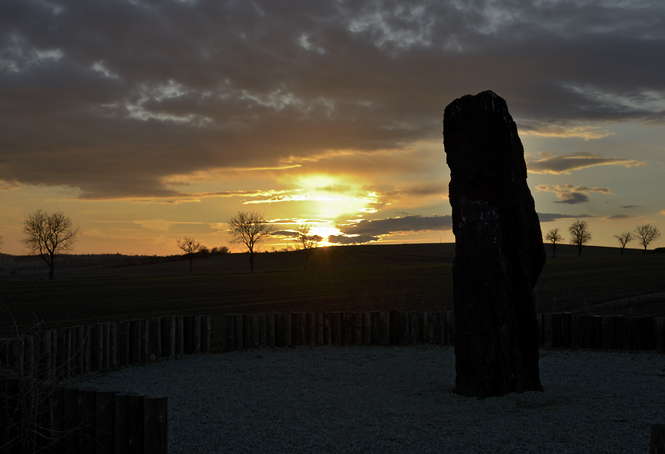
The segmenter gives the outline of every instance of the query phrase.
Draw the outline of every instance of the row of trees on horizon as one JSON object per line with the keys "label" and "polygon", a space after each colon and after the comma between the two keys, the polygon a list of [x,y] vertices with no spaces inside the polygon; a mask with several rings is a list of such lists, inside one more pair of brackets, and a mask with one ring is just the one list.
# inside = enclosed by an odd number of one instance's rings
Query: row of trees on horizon
{"label": "row of trees on horizon", "polygon": [[[614,235],[621,246],[621,256],[627,244],[633,240],[638,240],[639,244],[644,248],[644,252],[646,253],[648,246],[654,241],[660,238],[661,234],[658,228],[647,223],[636,228],[634,232],[629,231]],[[571,236],[570,243],[578,247],[578,257],[581,257],[583,247],[591,241],[591,233],[587,221],[576,220],[568,229]],[[549,231],[545,236],[545,240],[551,243],[552,247],[553,257],[556,257],[556,244],[563,241],[563,237],[560,233],[558,227]]]}
{"label": "row of trees on horizon", "polygon": [[[81,231],[79,227],[74,225],[71,219],[62,212],[48,213],[42,210],[26,215],[23,225],[24,236],[21,240],[31,255],[41,256],[49,268],[49,280],[54,278],[54,259],[56,255],[71,251]],[[311,252],[319,245],[323,238],[312,233],[312,228],[310,224],[299,225],[295,231],[285,231],[275,232],[273,225],[269,223],[261,213],[240,211],[228,221],[233,243],[243,245],[249,254],[250,271],[254,271],[254,256],[256,246],[274,234],[289,235],[293,237],[295,248],[304,251],[304,269],[306,269]],[[614,236],[621,245],[621,255],[629,241],[637,240],[646,252],[649,245],[660,237],[661,233],[657,227],[647,223],[636,228],[634,232],[624,232]],[[192,260],[197,256],[229,254],[229,248],[225,246],[209,249],[193,238],[185,237],[176,240],[176,245],[189,260],[190,274],[192,270]],[[581,256],[583,247],[591,241],[591,233],[587,221],[576,220],[568,229],[571,236],[570,243],[578,247],[578,256]],[[556,256],[556,245],[564,240],[558,228],[548,231],[544,239],[552,245],[553,258]],[[0,246],[2,246],[2,236],[0,236]]]}

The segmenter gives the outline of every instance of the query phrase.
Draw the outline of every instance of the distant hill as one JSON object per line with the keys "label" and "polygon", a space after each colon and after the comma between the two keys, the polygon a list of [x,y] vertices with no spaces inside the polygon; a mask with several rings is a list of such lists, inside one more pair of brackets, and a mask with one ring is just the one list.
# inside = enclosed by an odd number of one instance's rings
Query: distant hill
{"label": "distant hill", "polygon": [[[455,252],[455,243],[431,243],[427,244],[375,244],[323,247],[313,250],[308,262],[308,269],[324,269],[346,267],[369,267],[452,262]],[[183,256],[129,256],[118,254],[79,255],[71,254],[56,257],[56,279],[102,276],[143,275],[179,275],[189,273],[188,262]],[[44,279],[48,273],[47,266],[39,256],[14,256],[0,253],[0,280],[13,279]],[[193,270],[195,274],[244,273],[249,271],[249,261],[246,253],[234,253],[194,259]],[[267,272],[304,269],[304,251],[290,251],[289,252],[259,253],[255,259],[255,272]],[[585,246],[581,258],[615,255],[620,255],[620,249],[613,247]],[[577,248],[567,244],[557,245],[557,257],[577,257]],[[625,249],[624,254],[642,254],[641,249]],[[551,260],[551,245],[545,244],[546,252]]]}

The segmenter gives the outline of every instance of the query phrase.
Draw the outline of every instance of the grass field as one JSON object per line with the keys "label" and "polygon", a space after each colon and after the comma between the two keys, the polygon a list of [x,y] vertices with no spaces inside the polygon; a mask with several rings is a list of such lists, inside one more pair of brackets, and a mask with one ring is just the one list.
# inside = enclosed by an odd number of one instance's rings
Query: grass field
{"label": "grass field", "polygon": [[[120,276],[117,269],[78,270],[80,277],[48,281],[41,279],[3,280],[0,284],[0,327],[6,328],[12,324],[10,313],[22,327],[43,319],[45,327],[66,326],[103,321],[113,321],[164,315],[211,314],[214,330],[221,325],[223,315],[229,313],[400,310],[452,310],[452,260],[455,250],[448,245],[413,245],[333,248],[318,251],[310,261],[310,269],[304,271],[299,253],[263,254],[257,257],[258,272],[219,272],[208,274],[167,274],[164,269],[187,273],[187,265],[183,262],[147,267],[124,267]],[[665,316],[665,254],[629,254],[621,256],[611,248],[586,248],[587,257],[577,258],[564,249],[557,259],[549,259],[541,276],[536,291],[539,312],[569,311],[579,313]],[[211,263],[194,263],[194,270],[227,269],[231,260],[238,261],[236,268],[244,270],[246,255],[232,253],[229,257],[211,258]]]}

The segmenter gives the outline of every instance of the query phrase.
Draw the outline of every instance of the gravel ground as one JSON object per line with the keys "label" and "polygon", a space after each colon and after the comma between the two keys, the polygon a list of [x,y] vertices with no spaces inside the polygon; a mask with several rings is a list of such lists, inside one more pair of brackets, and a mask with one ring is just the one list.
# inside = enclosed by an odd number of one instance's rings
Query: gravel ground
{"label": "gravel ground", "polygon": [[648,453],[650,424],[665,423],[665,355],[650,352],[640,353],[541,350],[541,375],[545,393],[532,392],[485,399],[465,398],[452,393],[455,375],[453,347],[425,345],[404,347],[324,347],[246,351],[217,355],[210,354],[128,368],[84,380],[95,387],[169,396],[169,453],[294,453],[301,452],[332,453],[464,452],[475,453]]}

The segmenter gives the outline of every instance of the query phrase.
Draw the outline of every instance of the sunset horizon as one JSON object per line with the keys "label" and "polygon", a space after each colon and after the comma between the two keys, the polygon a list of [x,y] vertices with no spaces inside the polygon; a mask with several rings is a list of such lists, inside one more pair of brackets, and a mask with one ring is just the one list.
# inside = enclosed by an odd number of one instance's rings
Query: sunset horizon
{"label": "sunset horizon", "polygon": [[[260,212],[278,233],[259,245],[262,252],[295,246],[289,233],[306,224],[325,241],[320,245],[430,243],[454,243],[442,125],[444,108],[457,98],[491,89],[506,101],[524,146],[529,186],[544,235],[556,227],[569,245],[568,227],[578,219],[587,221],[592,237],[589,246],[621,247],[615,236],[649,223],[665,231],[662,158],[665,151],[665,68],[661,58],[665,50],[665,7],[658,2],[605,4],[556,1],[527,5],[485,2],[469,4],[418,2],[281,2],[113,1],[104,3],[7,0],[0,7],[0,186],[2,254],[27,255],[21,241],[24,218],[38,210],[65,213],[80,230],[73,254],[176,255],[178,238],[191,237],[209,248],[225,246],[238,253],[244,248],[232,244],[227,222],[240,211]],[[648,248],[665,246],[663,237]],[[635,239],[627,247],[640,248]]]}

